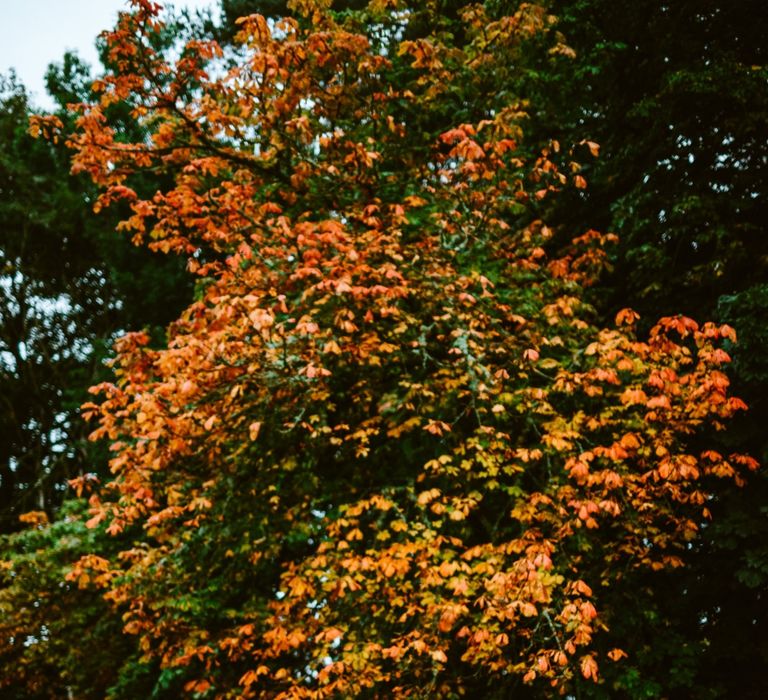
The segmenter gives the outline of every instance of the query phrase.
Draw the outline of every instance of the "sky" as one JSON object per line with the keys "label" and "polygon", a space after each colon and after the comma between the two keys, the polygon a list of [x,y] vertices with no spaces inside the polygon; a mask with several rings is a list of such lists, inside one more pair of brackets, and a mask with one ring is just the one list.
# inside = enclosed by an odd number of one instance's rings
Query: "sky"
{"label": "sky", "polygon": [[[44,75],[49,63],[60,61],[66,50],[73,50],[92,67],[98,63],[94,40],[101,31],[114,25],[118,11],[127,8],[127,0],[0,0],[0,73],[7,74],[12,67],[31,96],[33,105],[49,110],[53,105],[45,92]],[[197,9],[213,5],[212,0],[175,0],[173,4],[179,8]]]}

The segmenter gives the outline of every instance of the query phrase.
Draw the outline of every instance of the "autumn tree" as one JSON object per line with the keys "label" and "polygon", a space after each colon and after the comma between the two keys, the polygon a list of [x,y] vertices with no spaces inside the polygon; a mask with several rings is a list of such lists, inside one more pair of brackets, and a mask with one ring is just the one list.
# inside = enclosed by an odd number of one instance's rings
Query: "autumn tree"
{"label": "autumn tree", "polygon": [[[542,8],[526,5],[507,16],[501,3],[459,4],[447,15],[431,4],[373,1],[362,11],[329,11],[327,2],[297,0],[288,4],[295,16],[275,22],[256,14],[239,20],[238,48],[225,56],[217,43],[193,39],[173,57],[158,49],[159,7],[136,0],[107,38],[114,71],[96,83],[99,100],[79,108],[73,170],[89,174],[102,189],[97,206],[129,206],[120,228],[135,241],[186,257],[199,296],[171,326],[167,345],[153,348],[146,333],[129,333],[118,342],[114,381],[100,384],[85,411],[97,422],[92,438],[110,442],[112,480],[91,494],[89,528],[105,528],[121,546],[87,552],[66,574],[70,585],[102,591],[143,653],[123,679],[142,663],[158,670],[153,693],[169,688],[188,697],[502,697],[564,693],[603,698],[632,690],[623,663],[634,642],[619,630],[627,601],[654,599],[653,575],[681,566],[708,513],[709,486],[716,479],[740,480],[754,459],[712,450],[707,436],[746,405],[728,393],[723,342],[736,340],[733,328],[674,315],[662,318],[641,339],[635,311],[623,308],[608,327],[598,328],[584,291],[599,275],[614,236],[581,226],[555,255],[552,229],[536,215],[536,204],[588,185],[569,148],[554,141],[529,158],[521,125],[526,107],[507,90],[526,40],[549,35],[553,51],[565,51]],[[133,140],[110,123],[107,110],[119,100],[130,105],[143,137]],[[147,197],[134,184],[147,170],[167,177],[171,185]],[[37,119],[33,130],[55,135],[56,120]]]}

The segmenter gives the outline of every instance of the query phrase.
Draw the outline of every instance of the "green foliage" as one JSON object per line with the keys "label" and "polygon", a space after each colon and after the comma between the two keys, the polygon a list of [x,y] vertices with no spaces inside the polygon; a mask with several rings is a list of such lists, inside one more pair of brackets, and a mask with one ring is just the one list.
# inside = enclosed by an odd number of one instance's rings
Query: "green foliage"
{"label": "green foliage", "polygon": [[558,18],[557,27],[576,56],[545,55],[546,46],[536,48],[525,85],[535,106],[530,126],[548,139],[553,124],[565,146],[588,138],[601,144],[601,157],[588,169],[589,189],[556,202],[562,225],[573,226],[589,211],[601,228],[612,228],[620,237],[612,294],[605,303],[617,308],[631,297],[641,313],[653,316],[675,310],[694,316],[711,314],[719,296],[744,289],[764,279],[768,261],[764,230],[766,215],[764,191],[766,146],[762,127],[768,114],[764,37],[768,21],[761,2],[704,0],[692,3],[608,2],[601,0],[553,0],[548,7]]}
{"label": "green foliage", "polygon": [[96,700],[105,697],[107,689],[115,682],[119,667],[134,653],[135,645],[120,633],[122,623],[111,611],[98,590],[80,589],[76,581],[66,580],[73,562],[92,551],[113,547],[115,542],[105,538],[103,528],[87,528],[83,517],[85,501],[71,500],[61,510],[55,523],[48,525],[43,516],[28,529],[0,538],[0,665],[4,670],[0,682],[2,697],[16,700],[30,700],[73,697]]}

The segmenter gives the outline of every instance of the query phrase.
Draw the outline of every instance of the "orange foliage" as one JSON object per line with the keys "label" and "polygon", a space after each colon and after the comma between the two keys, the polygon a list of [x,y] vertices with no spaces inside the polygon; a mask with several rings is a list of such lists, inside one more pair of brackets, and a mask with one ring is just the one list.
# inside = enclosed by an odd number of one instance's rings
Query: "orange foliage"
{"label": "orange foliage", "polygon": [[[599,651],[608,624],[601,609],[601,590],[620,581],[622,570],[676,567],[706,510],[706,477],[738,478],[750,458],[692,451],[690,437],[717,428],[744,405],[729,395],[720,341],[733,330],[680,317],[659,320],[646,341],[637,338],[632,310],[618,312],[615,328],[594,329],[583,289],[594,280],[613,237],[590,231],[561,252],[551,249],[551,231],[522,207],[567,185],[587,186],[559,169],[556,142],[531,161],[520,147],[520,107],[487,92],[487,76],[511,60],[519,35],[544,30],[547,17],[531,6],[493,22],[474,4],[466,8],[467,44],[458,48],[435,36],[405,41],[389,54],[309,0],[294,5],[314,20],[271,23],[256,15],[239,21],[243,55],[226,71],[214,63],[222,52],[214,43],[191,42],[174,65],[148,47],[160,24],[153,4],[139,1],[106,38],[118,71],[100,82],[101,102],[80,108],[73,171],[89,173],[104,189],[99,207],[124,199],[133,213],[121,226],[140,243],[186,256],[199,282],[199,298],[171,328],[166,348],[151,348],[146,333],[127,334],[117,345],[114,382],[93,388],[99,398],[85,408],[97,422],[92,438],[111,441],[113,480],[92,497],[93,524],[106,518],[112,533],[130,528],[142,542],[113,561],[86,557],[70,574],[74,582],[104,586],[146,655],[166,666],[194,667],[185,691],[229,698],[226,668],[237,668],[237,697],[459,696],[481,677],[489,685],[539,681],[565,693],[579,677],[599,683],[602,657],[619,663],[623,650]],[[215,576],[230,607],[215,622],[167,598],[204,590]],[[140,143],[124,143],[105,118],[110,103],[130,97],[147,137]],[[173,176],[173,186],[145,198],[131,188],[131,176],[147,167]],[[472,105],[495,99],[465,123],[447,123],[449,88],[462,91]],[[396,28],[408,19],[378,2],[370,9]]]}

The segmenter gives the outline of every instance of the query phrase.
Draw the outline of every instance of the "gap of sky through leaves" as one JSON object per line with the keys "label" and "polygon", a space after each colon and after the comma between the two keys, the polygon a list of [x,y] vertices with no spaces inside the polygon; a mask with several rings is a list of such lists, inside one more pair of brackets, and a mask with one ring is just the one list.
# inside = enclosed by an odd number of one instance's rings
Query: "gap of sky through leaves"
{"label": "gap of sky through leaves", "polygon": [[[65,51],[70,50],[75,52],[93,68],[99,63],[94,41],[100,32],[113,26],[118,12],[130,6],[127,0],[27,0],[22,2],[3,2],[0,6],[0,73],[7,75],[12,69],[27,89],[35,106],[48,110],[54,106],[45,89],[44,77],[48,64],[62,60]],[[179,9],[199,10],[212,6],[210,0],[178,0],[172,4]]]}

